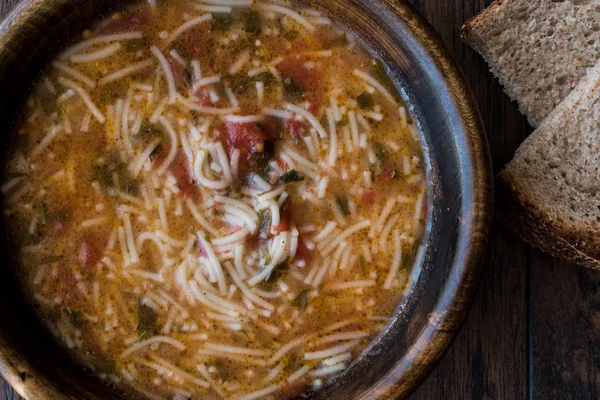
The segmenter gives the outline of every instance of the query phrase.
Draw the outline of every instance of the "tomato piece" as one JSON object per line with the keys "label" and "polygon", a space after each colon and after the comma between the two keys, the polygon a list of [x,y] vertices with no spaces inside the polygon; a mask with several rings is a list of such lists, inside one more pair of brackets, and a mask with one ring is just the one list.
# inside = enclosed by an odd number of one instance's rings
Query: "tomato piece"
{"label": "tomato piece", "polygon": [[308,134],[308,128],[305,122],[290,118],[284,121],[284,125],[286,129],[294,139],[301,139]]}
{"label": "tomato piece", "polygon": [[308,102],[308,105],[307,110],[314,115],[318,117],[320,116],[321,105],[318,101],[314,100],[312,100]]}
{"label": "tomato piece", "polygon": [[176,86],[181,90],[187,89],[191,87],[191,80],[183,66],[172,56],[169,54],[167,57],[171,71],[172,71]]}
{"label": "tomato piece", "polygon": [[227,140],[230,146],[239,149],[246,149],[250,154],[257,152],[263,151],[264,147],[264,141],[268,139],[268,138],[264,131],[260,129],[256,123],[250,123],[226,122],[227,136]]}
{"label": "tomato piece", "polygon": [[295,258],[298,259],[303,260],[307,263],[308,263],[312,260],[313,256],[312,255],[312,251],[307,247],[305,243],[301,237],[299,237],[298,240],[297,248]]}
{"label": "tomato piece", "polygon": [[131,31],[143,30],[150,25],[149,24],[152,17],[152,10],[150,6],[144,5],[139,5],[129,8],[125,11],[117,18],[106,20],[100,25],[98,31],[104,34],[113,34]]}
{"label": "tomato piece", "polygon": [[282,232],[288,231],[290,229],[291,219],[291,214],[290,207],[284,204],[283,208],[280,212],[280,223],[276,226],[272,227],[272,229],[271,229],[274,234],[278,234]]}
{"label": "tomato piece", "polygon": [[396,175],[396,171],[394,167],[390,164],[386,164],[379,175],[379,178],[384,181],[389,183],[390,182],[394,179]]}
{"label": "tomato piece", "polygon": [[207,107],[213,105],[214,103],[212,99],[209,91],[205,89],[204,89],[200,91],[196,97],[198,97],[198,99],[193,102],[201,107]]}
{"label": "tomato piece", "polygon": [[62,305],[66,306],[76,304],[82,295],[78,288],[76,286],[77,282],[73,274],[70,269],[66,268],[58,268],[58,273],[56,279],[57,287],[60,294],[62,298]]}
{"label": "tomato piece", "polygon": [[95,266],[99,262],[101,258],[101,254],[93,240],[89,238],[85,238],[80,244],[79,249],[79,261],[81,266],[83,270],[89,270]]}
{"label": "tomato piece", "polygon": [[307,385],[303,379],[300,379],[278,390],[275,394],[276,400],[291,400],[299,398],[303,393]]}
{"label": "tomato piece", "polygon": [[278,71],[285,77],[290,78],[293,82],[301,87],[305,91],[315,91],[318,87],[321,80],[321,72],[316,68],[308,68],[304,60],[287,58],[277,65]]}
{"label": "tomato piece", "polygon": [[[181,56],[191,59],[195,59],[204,58],[210,51],[211,45],[211,37],[212,35],[205,22],[192,28],[184,32],[175,40],[174,44]],[[208,65],[212,68],[214,65]]]}
{"label": "tomato piece", "polygon": [[182,191],[183,197],[184,199],[199,194],[199,192],[195,183],[195,179],[192,166],[187,157],[179,151],[171,167],[173,175],[176,179],[178,188]]}
{"label": "tomato piece", "polygon": [[375,203],[375,192],[374,190],[370,190],[370,191],[365,192],[362,197],[362,204],[365,205],[371,205]]}

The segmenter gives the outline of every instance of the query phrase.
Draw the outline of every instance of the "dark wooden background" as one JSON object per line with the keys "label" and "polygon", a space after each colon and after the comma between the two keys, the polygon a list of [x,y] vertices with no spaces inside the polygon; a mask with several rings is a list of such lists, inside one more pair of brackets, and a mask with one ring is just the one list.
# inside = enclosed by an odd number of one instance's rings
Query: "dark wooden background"
{"label": "dark wooden background", "polygon": [[[451,348],[431,375],[410,399],[417,400],[461,399],[600,399],[600,346],[600,272],[587,270],[558,261],[526,245],[497,223],[491,239],[480,290],[464,326]],[[530,131],[528,125],[491,75],[482,59],[460,40],[459,29],[463,22],[487,6],[491,0],[410,0],[435,28],[454,57],[471,87],[483,118],[491,150],[495,173],[510,160],[515,150]],[[0,378],[0,400],[15,400],[21,398]],[[20,0],[0,0],[0,17],[5,16]]]}

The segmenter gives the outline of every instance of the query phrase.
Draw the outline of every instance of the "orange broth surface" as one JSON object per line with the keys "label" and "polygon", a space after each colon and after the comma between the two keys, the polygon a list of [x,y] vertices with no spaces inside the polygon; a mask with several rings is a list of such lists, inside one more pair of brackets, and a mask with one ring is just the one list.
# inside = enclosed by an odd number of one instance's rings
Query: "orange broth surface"
{"label": "orange broth surface", "polygon": [[136,4],[120,11],[83,32],[79,41],[59,55],[36,83],[26,106],[2,185],[7,223],[19,250],[17,272],[47,327],[74,355],[104,379],[134,389],[151,399],[286,399],[318,388],[345,369],[383,328],[408,289],[410,275],[425,229],[427,188],[425,162],[416,128],[382,66],[367,53],[353,34],[338,27],[322,13],[290,3],[212,1],[208,3],[176,0]]}

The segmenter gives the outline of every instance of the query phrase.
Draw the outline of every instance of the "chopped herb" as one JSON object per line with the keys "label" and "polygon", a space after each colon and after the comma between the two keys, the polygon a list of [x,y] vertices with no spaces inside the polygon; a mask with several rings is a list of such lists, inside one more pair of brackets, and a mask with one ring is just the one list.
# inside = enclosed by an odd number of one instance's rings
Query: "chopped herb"
{"label": "chopped herb", "polygon": [[108,83],[103,86],[103,90],[100,93],[100,101],[106,103],[113,102],[117,98],[127,91],[129,87],[129,82],[125,79],[120,79]]}
{"label": "chopped herb", "polygon": [[226,195],[229,196],[234,196],[234,197],[240,194],[241,192],[241,188],[239,185],[235,184],[227,187],[226,191]]}
{"label": "chopped herb", "polygon": [[407,268],[411,259],[411,256],[408,254],[403,254],[402,259],[402,260],[401,264],[403,268]]}
{"label": "chopped herb", "polygon": [[337,204],[339,208],[343,215],[347,216],[350,215],[349,205],[348,198],[344,196],[337,196],[336,199]]}
{"label": "chopped herb", "polygon": [[261,29],[261,16],[259,12],[251,10],[253,11],[245,12],[242,16],[244,27],[244,31],[248,33],[259,33]]}
{"label": "chopped herb", "polygon": [[40,265],[50,264],[58,262],[62,260],[63,256],[61,255],[51,255],[43,257],[40,261]]}
{"label": "chopped herb", "polygon": [[141,50],[147,47],[148,47],[148,43],[146,39],[144,38],[134,38],[136,39],[131,39],[126,41],[125,46],[125,50],[128,52],[135,52],[139,50]]}
{"label": "chopped herb", "polygon": [[359,262],[362,276],[365,277],[367,276],[367,270],[366,263],[365,259],[363,255],[360,255],[359,258]]}
{"label": "chopped herb", "polygon": [[116,370],[116,363],[114,360],[107,357],[103,354],[92,349],[89,347],[83,350],[85,356],[90,362],[90,363],[96,367],[101,371],[108,373],[114,373]]}
{"label": "chopped herb", "polygon": [[291,42],[293,42],[298,37],[300,32],[297,30],[287,30],[283,33],[283,37],[287,40]]}
{"label": "chopped herb", "polygon": [[266,280],[265,278],[265,282],[269,283],[273,283],[279,280],[282,276],[285,271],[288,267],[288,263],[285,261],[276,266],[272,271],[270,275]]}
{"label": "chopped herb", "polygon": [[421,244],[420,241],[415,241],[412,247],[412,252],[411,254],[415,255],[417,252]]}
{"label": "chopped herb", "polygon": [[232,13],[214,13],[212,20],[212,29],[218,31],[225,31],[229,29],[233,22],[235,17]]}
{"label": "chopped herb", "polygon": [[267,265],[271,263],[272,259],[268,249],[268,246],[263,246],[261,249],[261,254],[264,260],[264,264]]}
{"label": "chopped herb", "polygon": [[183,58],[187,60],[189,60],[191,58],[188,53],[188,52],[181,42],[177,41],[175,41],[172,46],[173,50],[174,50]]}
{"label": "chopped herb", "polygon": [[259,231],[259,237],[265,240],[268,236],[271,224],[271,214],[269,210],[266,210],[263,214],[261,220]]}
{"label": "chopped herb", "polygon": [[275,78],[271,72],[262,72],[254,77],[253,79],[256,83],[256,81],[260,81],[267,85],[271,84],[275,82]]}
{"label": "chopped herb", "polygon": [[194,77],[193,72],[188,69],[184,69],[184,72],[186,76],[186,81],[190,86],[192,85],[194,81]]}
{"label": "chopped herb", "polygon": [[387,159],[387,150],[384,145],[376,141],[373,145],[373,149],[376,157],[382,162],[385,162]]}
{"label": "chopped herb", "polygon": [[140,128],[140,129],[139,133],[141,137],[149,141],[149,140],[155,138],[153,137],[158,137],[162,138],[165,136],[162,130],[159,129],[154,127],[148,123],[143,123]]}
{"label": "chopped herb", "polygon": [[43,110],[46,115],[50,115],[57,110],[57,96],[51,92],[45,84],[41,83],[37,85],[35,97],[37,105]]}
{"label": "chopped herb", "polygon": [[83,319],[83,314],[79,311],[73,311],[70,307],[66,307],[64,310],[66,313],[72,325],[77,329],[81,329],[85,328],[84,320]]}
{"label": "chopped herb", "polygon": [[301,87],[290,78],[288,77],[283,80],[284,87],[284,91],[285,99],[290,102],[296,102],[300,101],[303,95],[303,91]]}
{"label": "chopped herb", "polygon": [[381,83],[385,86],[389,86],[387,84],[389,81],[389,77],[387,73],[383,64],[378,60],[374,60],[374,62],[369,62],[369,71],[371,76],[372,76]]}
{"label": "chopped herb", "polygon": [[308,296],[310,292],[310,291],[305,289],[300,292],[292,302],[292,306],[299,308],[306,308],[308,301]]}
{"label": "chopped herb", "polygon": [[212,243],[211,239],[209,235],[205,235],[204,238],[205,241],[210,244]]}
{"label": "chopped herb", "polygon": [[73,214],[71,210],[67,208],[63,208],[63,209],[48,212],[48,210],[46,210],[47,214],[46,214],[45,218],[47,222],[65,222],[71,220]]}
{"label": "chopped herb", "polygon": [[141,300],[138,296],[137,300],[138,310],[138,322],[137,331],[140,339],[145,339],[153,335],[156,331],[157,315],[155,311],[151,308],[141,303]]}
{"label": "chopped herb", "polygon": [[360,108],[369,110],[373,109],[374,105],[374,101],[373,97],[370,93],[366,92],[361,93],[356,99]]}
{"label": "chopped herb", "polygon": [[163,147],[161,143],[159,143],[153,150],[150,154],[149,157],[151,161],[154,161],[158,155],[162,152],[163,148]]}
{"label": "chopped herb", "polygon": [[231,378],[231,373],[229,369],[229,366],[225,364],[222,360],[218,360],[215,362],[215,366],[219,374],[220,379],[222,384],[223,383],[227,381]]}
{"label": "chopped herb", "polygon": [[25,177],[29,175],[26,173],[14,172],[12,173],[8,173],[7,177],[8,179],[12,179],[16,178]]}
{"label": "chopped herb", "polygon": [[93,174],[92,179],[96,181],[105,188],[109,188],[113,187],[113,182],[112,178],[113,174],[117,175],[119,182],[121,186],[121,190],[131,195],[137,196],[139,193],[139,182],[133,178],[127,164],[119,161],[109,159],[104,164],[96,165],[91,169]]}
{"label": "chopped herb", "polygon": [[241,74],[233,76],[230,82],[231,87],[232,91],[236,94],[242,94],[253,88],[256,82],[260,81],[264,83],[265,85],[269,85],[275,82],[273,75],[269,72],[264,71],[255,76],[251,77],[245,74]]}
{"label": "chopped herb", "polygon": [[42,202],[40,206],[41,210],[40,211],[41,215],[41,219],[40,221],[42,225],[45,225],[48,221],[47,214],[48,216],[48,211],[47,206],[46,204]]}
{"label": "chopped herb", "polygon": [[345,114],[344,114],[341,119],[338,123],[338,125],[344,127],[342,126],[347,126],[349,123],[349,117]]}
{"label": "chopped herb", "polygon": [[271,140],[265,140],[263,151],[259,152],[256,152],[250,156],[248,160],[250,169],[260,176],[267,176],[268,163],[272,160],[275,154],[275,142]]}
{"label": "chopped herb", "polygon": [[348,40],[346,32],[343,32],[342,34],[335,38],[324,44],[324,48],[327,49],[331,49],[331,48],[344,46],[348,44]]}
{"label": "chopped herb", "polygon": [[305,179],[298,171],[294,170],[290,170],[283,175],[279,178],[279,183],[282,184],[289,184],[289,183],[302,181]]}

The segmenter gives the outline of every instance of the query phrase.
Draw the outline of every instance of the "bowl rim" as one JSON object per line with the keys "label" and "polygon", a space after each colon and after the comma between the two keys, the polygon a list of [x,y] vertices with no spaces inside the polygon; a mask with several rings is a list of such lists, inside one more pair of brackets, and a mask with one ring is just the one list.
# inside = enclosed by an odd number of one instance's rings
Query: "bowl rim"
{"label": "bowl rim", "polygon": [[[375,0],[391,9],[397,16],[413,33],[415,38],[427,53],[441,75],[461,118],[460,124],[465,133],[466,152],[465,156],[471,163],[470,176],[473,190],[470,204],[473,209],[468,241],[459,251],[460,261],[453,264],[448,283],[443,287],[440,297],[435,306],[435,311],[443,310],[443,312],[432,314],[427,325],[419,334],[416,342],[411,345],[407,356],[413,362],[398,364],[382,381],[377,389],[382,398],[394,398],[407,395],[414,391],[444,355],[460,330],[477,292],[492,223],[493,203],[493,184],[490,154],[482,122],[471,92],[454,60],[438,35],[419,13],[406,0]],[[61,398],[60,392],[32,369],[28,365],[18,353],[4,342],[0,336],[0,374],[25,399]],[[12,37],[50,0],[24,0],[13,8],[0,25],[0,51]],[[400,382],[399,377],[411,377]]]}

